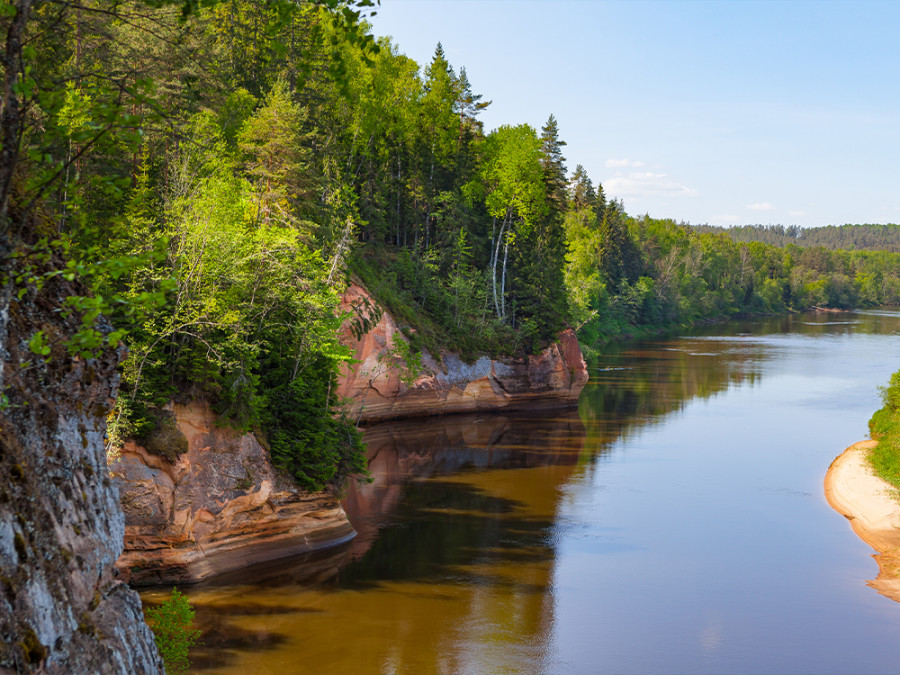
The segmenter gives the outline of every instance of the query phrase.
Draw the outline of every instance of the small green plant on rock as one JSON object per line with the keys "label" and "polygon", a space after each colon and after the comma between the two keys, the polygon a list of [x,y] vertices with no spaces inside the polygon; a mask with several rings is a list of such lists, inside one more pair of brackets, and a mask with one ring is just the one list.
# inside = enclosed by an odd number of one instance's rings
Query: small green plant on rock
{"label": "small green plant on rock", "polygon": [[186,672],[190,665],[188,654],[190,647],[197,643],[203,631],[193,627],[194,610],[186,597],[173,587],[170,597],[158,607],[152,608],[146,611],[146,621],[153,632],[157,646],[164,662],[166,674],[173,675]]}

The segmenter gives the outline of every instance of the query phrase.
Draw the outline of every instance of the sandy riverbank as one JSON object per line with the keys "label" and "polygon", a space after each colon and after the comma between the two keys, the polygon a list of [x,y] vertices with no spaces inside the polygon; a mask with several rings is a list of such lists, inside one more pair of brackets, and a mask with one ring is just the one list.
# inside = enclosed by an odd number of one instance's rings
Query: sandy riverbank
{"label": "sandy riverbank", "polygon": [[887,597],[900,602],[900,502],[895,495],[896,489],[875,475],[866,458],[869,451],[877,442],[869,440],[857,443],[845,450],[830,466],[825,479],[825,495],[830,505],[849,520],[855,532],[868,544],[878,552],[874,557],[879,567],[878,579],[868,582],[870,586]]}

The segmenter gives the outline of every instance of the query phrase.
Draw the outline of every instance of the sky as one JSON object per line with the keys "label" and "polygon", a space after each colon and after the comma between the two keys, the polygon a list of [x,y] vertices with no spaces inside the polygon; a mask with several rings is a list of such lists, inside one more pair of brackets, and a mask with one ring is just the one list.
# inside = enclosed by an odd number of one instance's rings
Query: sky
{"label": "sky", "polygon": [[900,22],[900,1],[846,2],[767,0],[621,1],[579,0],[385,0],[370,19],[376,36],[391,36],[399,51],[425,67],[439,42],[457,73],[464,66],[474,91],[493,103],[481,116],[486,132],[504,124],[528,123],[539,131],[552,113],[557,119],[570,174],[579,163],[610,198],[622,199],[628,213],[710,225],[773,224],[812,226],[852,223],[900,223]]}

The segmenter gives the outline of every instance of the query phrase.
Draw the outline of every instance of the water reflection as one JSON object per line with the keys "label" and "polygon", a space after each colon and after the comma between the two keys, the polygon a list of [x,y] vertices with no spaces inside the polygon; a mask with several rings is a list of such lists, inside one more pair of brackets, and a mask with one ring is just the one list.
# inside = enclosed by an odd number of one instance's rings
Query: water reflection
{"label": "water reflection", "polygon": [[258,567],[191,589],[199,626],[206,632],[206,646],[193,654],[196,670],[227,673],[269,673],[302,656],[304,672],[495,672],[512,663],[536,672],[549,648],[553,606],[549,589],[554,558],[553,526],[560,489],[583,456],[585,431],[576,410],[555,413],[465,416],[378,425],[365,430],[373,482],[350,487],[344,504],[360,536],[342,550]]}
{"label": "water reflection", "polygon": [[[427,478],[444,477],[477,470],[502,470],[574,465],[583,453],[585,430],[576,410],[567,410],[554,413],[517,413],[498,415],[470,415],[382,424],[365,429],[365,440],[368,450],[372,483],[351,485],[343,504],[358,534],[352,549],[355,558],[369,550],[382,528],[396,522],[394,512],[403,498],[413,513],[426,512],[432,516],[458,514],[489,514],[491,518],[504,508],[471,485],[466,495],[460,485],[445,481],[430,481],[425,489],[431,501],[427,505],[416,501],[418,481]],[[515,510],[516,503],[506,503],[507,512]]]}
{"label": "water reflection", "polygon": [[198,672],[275,673],[886,672],[900,655],[888,637],[900,628],[900,616],[869,608],[864,581],[871,571],[847,568],[866,558],[853,548],[858,542],[820,497],[821,478],[830,459],[863,431],[876,399],[875,389],[896,366],[898,314],[882,312],[800,315],[701,328],[685,336],[610,347],[591,367],[593,376],[575,410],[549,414],[480,415],[384,424],[366,429],[373,482],[350,488],[344,504],[360,536],[341,549],[249,570],[190,591],[208,644],[194,656]]}

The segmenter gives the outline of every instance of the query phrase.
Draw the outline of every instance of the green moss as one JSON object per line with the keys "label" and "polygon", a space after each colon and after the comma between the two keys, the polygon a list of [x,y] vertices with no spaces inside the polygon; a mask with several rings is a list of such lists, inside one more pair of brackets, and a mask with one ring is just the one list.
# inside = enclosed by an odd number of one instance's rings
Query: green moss
{"label": "green moss", "polygon": [[41,643],[36,634],[31,628],[25,630],[23,638],[19,644],[26,662],[30,664],[38,664],[46,658],[48,653],[47,648]]}
{"label": "green moss", "polygon": [[188,441],[181,431],[177,427],[174,414],[167,411],[159,411],[155,417],[155,425],[137,440],[152,454],[166,458],[169,462],[175,462],[179,456],[188,451]]}
{"label": "green moss", "polygon": [[89,636],[96,637],[98,636],[98,631],[88,612],[83,612],[79,621],[77,630],[82,633]]}
{"label": "green moss", "polygon": [[17,532],[14,537],[14,546],[16,550],[20,562],[27,558],[27,546],[24,538],[21,534]]}

